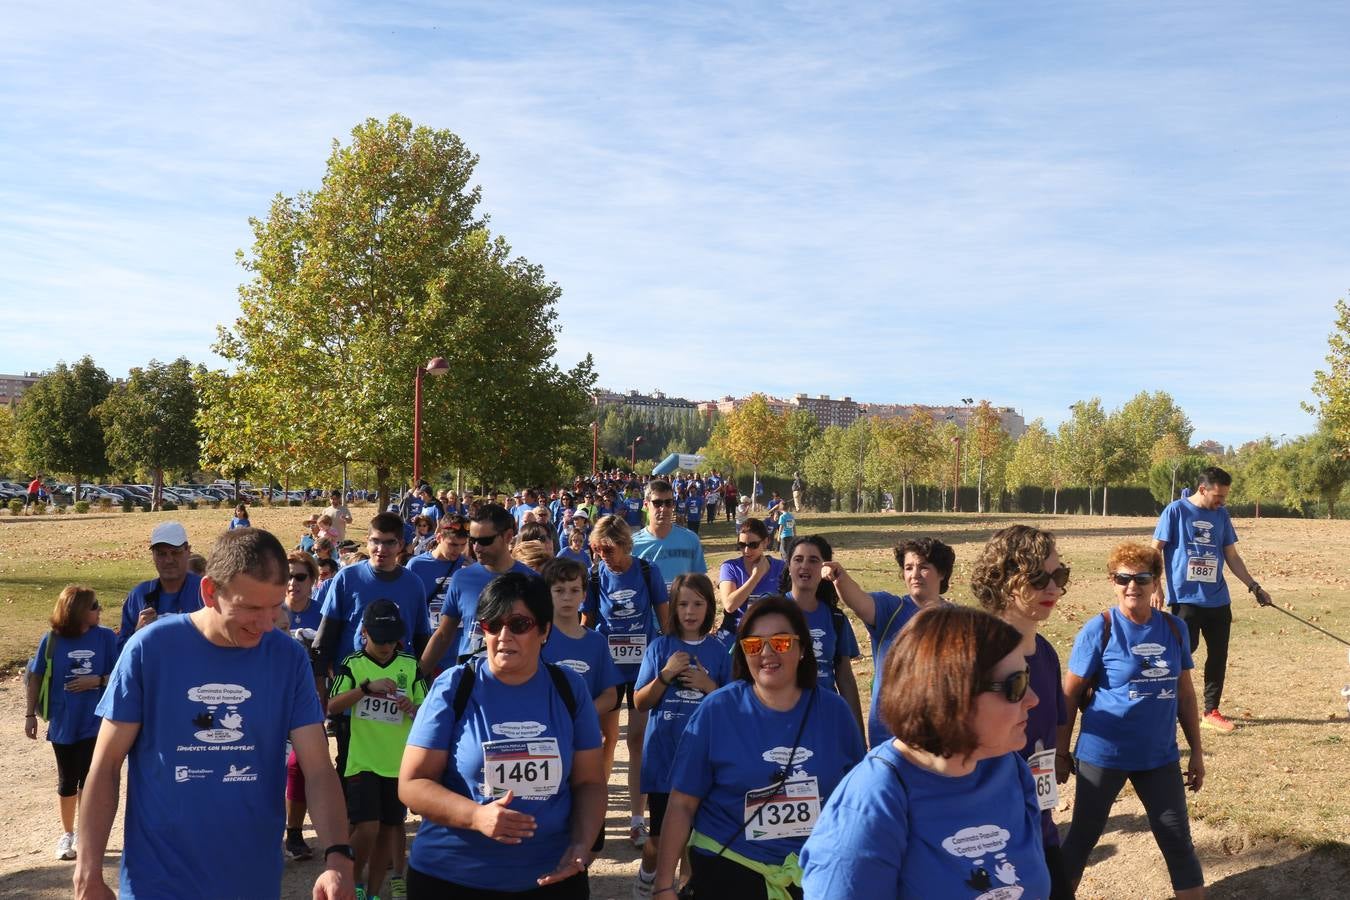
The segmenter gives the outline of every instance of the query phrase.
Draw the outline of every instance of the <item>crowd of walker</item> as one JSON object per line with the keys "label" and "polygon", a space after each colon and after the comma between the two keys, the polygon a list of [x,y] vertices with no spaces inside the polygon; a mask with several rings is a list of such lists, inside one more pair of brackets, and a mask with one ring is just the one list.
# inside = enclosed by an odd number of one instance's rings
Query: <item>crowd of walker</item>
{"label": "crowd of walker", "polygon": [[[1071,583],[1052,534],[1023,524],[996,530],[973,563],[971,585],[979,610],[945,600],[957,556],[934,537],[904,538],[894,549],[903,591],[864,591],[820,534],[795,535],[795,515],[775,494],[764,516],[746,515],[718,476],[657,480],[610,472],[546,497],[529,490],[504,504],[421,489],[370,519],[364,546],[346,539],[354,518],[338,492],[292,552],[240,510],[203,559],[193,555],[184,527],[164,521],[149,536],[156,577],[129,591],[117,632],[100,625],[100,601],[88,587],[65,587],[28,669],[26,734],[36,739],[40,715],[55,753],[61,826],[57,858],[73,861],[76,898],[114,897],[102,874],[124,762],[128,773],[119,896],[126,898],[279,898],[285,862],[315,856],[302,831],[309,817],[323,864],[314,898],[590,897],[587,865],[603,852],[607,804],[628,803],[631,842],[643,851],[631,894],[651,898],[1071,898],[1125,781],[1140,798],[1178,898],[1203,897],[1203,874],[1189,832],[1185,793],[1205,783],[1201,728],[1233,730],[1220,711],[1231,613],[1225,569],[1270,603],[1241,560],[1225,503],[1231,477],[1211,467],[1191,493],[1163,511],[1151,543],[1120,543],[1100,570],[1116,601],[1077,633],[1066,667],[1040,630]],[[696,530],[712,496],[732,510],[738,552],[710,579]],[[850,661],[861,653],[846,611],[865,626],[875,666],[870,709],[863,713]],[[629,758],[626,793],[608,787],[623,723]],[[1069,777],[1075,778],[1071,820],[1063,837],[1050,816]],[[1202,708],[1188,673],[1201,637],[1207,646]],[[410,811],[421,819],[409,852],[405,822]],[[1190,747],[1183,766],[1176,724]]]}

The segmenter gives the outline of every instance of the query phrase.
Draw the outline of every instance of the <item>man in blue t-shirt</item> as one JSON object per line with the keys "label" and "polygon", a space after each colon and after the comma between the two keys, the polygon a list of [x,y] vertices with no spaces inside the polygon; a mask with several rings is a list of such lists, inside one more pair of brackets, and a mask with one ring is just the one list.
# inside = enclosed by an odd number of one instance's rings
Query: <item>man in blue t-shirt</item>
{"label": "man in blue t-shirt", "polygon": [[468,658],[484,647],[484,635],[477,618],[478,598],[487,584],[500,574],[511,571],[529,575],[537,574],[527,566],[511,557],[511,546],[516,532],[512,514],[498,504],[483,506],[468,522],[468,539],[473,546],[479,562],[463,567],[452,576],[441,612],[438,626],[421,654],[421,670],[429,675],[445,662]]}
{"label": "man in blue t-shirt", "polygon": [[158,577],[139,584],[129,592],[123,606],[117,643],[119,651],[137,630],[146,627],[162,615],[192,612],[202,607],[200,592],[200,577],[188,569],[191,550],[186,531],[179,522],[162,522],[153,529],[150,539],[150,549]]}
{"label": "man in blue t-shirt", "polygon": [[[225,532],[215,542],[201,586],[204,607],[186,615],[169,617],[139,631],[122,651],[96,713],[104,719],[83,794],[74,884],[76,897],[111,898],[101,870],[117,806],[119,774],[125,760],[129,772],[119,895],[123,897],[227,896],[280,898],[283,860],[279,844],[285,822],[286,742],[290,741],[305,779],[308,802],[326,865],[312,889],[316,899],[347,900],[353,897],[352,851],[346,840],[345,806],[328,752],[321,711],[308,660],[301,645],[273,627],[286,592],[287,553],[269,532],[250,528]],[[228,852],[201,832],[205,821],[228,839]]]}
{"label": "man in blue t-shirt", "polygon": [[1234,730],[1235,725],[1218,711],[1224,684],[1232,618],[1231,601],[1223,570],[1225,565],[1244,583],[1260,605],[1271,605],[1271,596],[1252,578],[1236,548],[1237,538],[1225,505],[1231,486],[1231,475],[1215,465],[1201,471],[1195,492],[1169,504],[1160,516],[1152,541],[1165,557],[1166,584],[1157,584],[1151,602],[1154,608],[1162,609],[1165,602],[1188,625],[1191,653],[1197,651],[1202,635],[1206,645],[1204,704],[1201,725],[1226,733]]}
{"label": "man in blue t-shirt", "polygon": [[662,579],[668,587],[678,575],[689,573],[706,574],[707,568],[700,541],[696,534],[675,524],[675,494],[669,482],[658,479],[649,483],[646,493],[647,500],[648,526],[633,533],[633,555],[654,565],[660,570]]}

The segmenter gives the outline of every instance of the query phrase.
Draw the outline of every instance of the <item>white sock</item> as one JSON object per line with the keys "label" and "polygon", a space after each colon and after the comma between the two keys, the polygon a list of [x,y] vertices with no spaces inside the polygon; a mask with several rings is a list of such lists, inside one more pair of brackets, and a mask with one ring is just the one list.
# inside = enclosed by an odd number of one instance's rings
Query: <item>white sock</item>
{"label": "white sock", "polygon": [[631,816],[630,827],[635,827],[640,826],[644,824],[644,817],[639,815],[640,816]]}
{"label": "white sock", "polygon": [[641,881],[649,884],[654,882],[655,878],[655,871],[649,872],[640,866],[638,876]]}

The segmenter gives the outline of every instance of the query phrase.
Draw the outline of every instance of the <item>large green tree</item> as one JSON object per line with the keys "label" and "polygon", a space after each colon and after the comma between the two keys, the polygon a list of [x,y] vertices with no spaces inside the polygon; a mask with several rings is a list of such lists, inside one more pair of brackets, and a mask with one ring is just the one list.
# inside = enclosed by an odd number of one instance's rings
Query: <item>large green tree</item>
{"label": "large green tree", "polygon": [[1319,415],[1320,429],[1342,449],[1350,449],[1350,306],[1343,297],[1335,302],[1336,320],[1328,339],[1327,368],[1315,371],[1312,389],[1319,399],[1315,405],[1303,404],[1304,408]]}
{"label": "large green tree", "polygon": [[872,443],[867,458],[869,479],[880,485],[898,482],[900,489],[900,512],[914,511],[914,485],[918,476],[930,459],[938,454],[936,426],[930,413],[920,412],[910,417],[875,420],[872,425]]}
{"label": "large green tree", "polygon": [[715,428],[712,437],[713,445],[720,454],[737,465],[751,468],[753,478],[751,495],[754,499],[760,471],[786,461],[789,450],[787,418],[770,407],[764,394],[754,394],[743,405],[722,417],[725,428]]}
{"label": "large green tree", "polygon": [[198,400],[194,381],[201,373],[184,357],[167,364],[152,360],[143,368],[132,368],[126,381],[115,385],[97,411],[106,438],[108,461],[113,469],[124,472],[144,471],[151,474],[153,483],[153,508],[159,509],[165,471],[187,472],[196,467],[200,454],[200,433],[197,426]]}
{"label": "large green tree", "polygon": [[253,219],[254,245],[239,261],[253,277],[240,288],[241,314],[231,328],[221,328],[215,348],[246,384],[212,393],[202,419],[208,446],[227,456],[248,445],[249,435],[220,435],[219,430],[258,426],[233,398],[269,397],[267,409],[288,408],[258,452],[272,454],[307,445],[336,464],[345,459],[369,462],[375,470],[382,503],[387,502],[389,481],[411,469],[415,373],[432,357],[443,356],[451,363],[447,374],[424,382],[423,471],[462,467],[488,483],[540,481],[588,463],[593,374],[590,357],[566,371],[554,364],[558,289],[538,266],[513,255],[504,239],[490,235],[479,209],[480,189],[470,184],[477,159],[451,131],[417,127],[396,114],[383,122],[371,118],[355,128],[348,145],[335,141],[320,189],[275,198],[266,219]]}
{"label": "large green tree", "polygon": [[[1007,436],[997,412],[988,400],[981,400],[975,408],[966,428],[968,452],[978,460],[977,492],[977,511],[981,513],[985,512],[985,486],[986,466],[1003,452]],[[999,482],[1003,480],[1003,473],[999,472]]]}
{"label": "large green tree", "polygon": [[108,467],[103,426],[93,411],[109,396],[111,382],[106,372],[87,355],[71,366],[61,363],[44,375],[24,394],[16,412],[16,447],[19,457],[28,468],[70,475],[74,483],[76,500],[83,480],[107,473]]}
{"label": "large green tree", "polygon": [[1089,487],[1089,514],[1093,512],[1092,499],[1093,486],[1104,483],[1108,473],[1107,416],[1098,397],[1087,401],[1081,401],[1073,404],[1071,418],[1061,423],[1058,434],[1058,442],[1070,481]]}

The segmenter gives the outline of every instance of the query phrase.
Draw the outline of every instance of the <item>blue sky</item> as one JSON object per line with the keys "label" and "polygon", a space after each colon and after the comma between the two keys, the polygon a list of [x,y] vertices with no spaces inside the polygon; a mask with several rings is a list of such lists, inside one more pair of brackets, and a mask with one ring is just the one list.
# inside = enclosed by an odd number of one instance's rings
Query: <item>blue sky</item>
{"label": "blue sky", "polygon": [[559,362],[594,353],[602,384],[704,398],[761,390],[786,396],[801,390],[882,402],[949,403],[971,395],[1057,424],[1073,401],[1099,394],[1111,408],[1140,390],[1168,389],[1194,419],[1197,440],[1305,433],[1313,421],[1298,408],[1324,355],[1336,298],[1347,295],[1350,218],[1350,9],[1339,3],[499,3],[133,3],[11,5],[0,42],[0,371],[40,370],[87,353],[116,375],[153,357],[206,360],[216,326],[237,314],[235,250],[249,245],[248,217],[264,215],[272,195],[316,187],[332,142],[365,117],[401,112],[420,124],[453,129],[482,160],[476,174],[493,227],[561,285]]}

